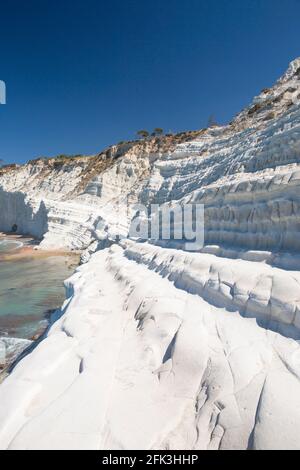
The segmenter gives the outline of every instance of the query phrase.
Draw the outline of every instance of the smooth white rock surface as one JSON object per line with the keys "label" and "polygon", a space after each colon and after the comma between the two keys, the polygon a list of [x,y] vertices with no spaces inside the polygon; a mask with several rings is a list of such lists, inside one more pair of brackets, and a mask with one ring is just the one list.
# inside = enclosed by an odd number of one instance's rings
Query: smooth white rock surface
{"label": "smooth white rock surface", "polygon": [[[263,92],[227,126],[211,128],[191,141],[180,144],[164,153],[154,152],[151,146],[129,148],[106,169],[85,181],[88,159],[49,171],[43,163],[26,165],[0,176],[0,230],[10,230],[15,223],[21,233],[30,233],[42,239],[41,248],[85,249],[82,258],[84,262],[66,283],[67,297],[59,316],[44,339],[31,353],[21,360],[0,387],[0,449],[300,449],[300,443],[300,190],[300,59],[296,59],[275,86]],[[126,235],[133,213],[127,205],[135,202],[168,204],[174,203],[201,202],[205,204],[205,246],[200,252],[191,253],[171,244],[162,246],[130,240],[114,241],[116,231]]]}

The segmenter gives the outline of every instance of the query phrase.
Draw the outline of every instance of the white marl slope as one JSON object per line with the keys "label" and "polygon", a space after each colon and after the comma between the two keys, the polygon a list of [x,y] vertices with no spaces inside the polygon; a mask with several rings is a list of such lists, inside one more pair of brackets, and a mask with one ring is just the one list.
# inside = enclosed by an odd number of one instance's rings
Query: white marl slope
{"label": "white marl slope", "polygon": [[[154,150],[151,143],[127,149],[101,172],[94,172],[87,181],[88,157],[79,163],[45,170],[45,163],[31,164],[0,176],[0,207],[3,214],[1,229],[9,229],[15,222],[21,232],[29,232],[43,238],[41,247],[87,248],[84,259],[88,259],[66,283],[67,297],[59,318],[52,326],[46,338],[18,364],[0,387],[0,447],[15,449],[47,448],[100,449],[152,448],[157,449],[300,449],[300,259],[299,255],[300,199],[300,62],[298,58],[273,88],[266,90],[228,126],[212,128],[199,134],[194,140],[181,143],[168,151],[164,148]],[[206,203],[206,246],[199,254],[126,240],[105,248],[103,242],[114,233],[117,218],[114,209],[125,207],[127,199],[131,201],[167,203],[197,201]],[[122,223],[124,233],[130,221],[124,208]]]}

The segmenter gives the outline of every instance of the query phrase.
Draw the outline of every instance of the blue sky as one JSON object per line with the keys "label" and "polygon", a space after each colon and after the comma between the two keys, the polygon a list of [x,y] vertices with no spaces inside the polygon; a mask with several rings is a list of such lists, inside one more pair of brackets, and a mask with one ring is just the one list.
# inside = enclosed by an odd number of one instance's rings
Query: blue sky
{"label": "blue sky", "polygon": [[13,1],[1,2],[0,55],[0,79],[7,83],[7,105],[0,105],[0,157],[7,162],[22,162],[41,155],[48,156],[64,153],[94,153],[111,144],[121,140],[134,138],[136,130],[163,127],[167,132],[205,127],[210,114],[214,114],[219,123],[226,123],[263,88],[273,84],[291,60],[300,55],[300,0],[217,0],[213,2],[198,0],[71,0],[52,1],[44,0]]}

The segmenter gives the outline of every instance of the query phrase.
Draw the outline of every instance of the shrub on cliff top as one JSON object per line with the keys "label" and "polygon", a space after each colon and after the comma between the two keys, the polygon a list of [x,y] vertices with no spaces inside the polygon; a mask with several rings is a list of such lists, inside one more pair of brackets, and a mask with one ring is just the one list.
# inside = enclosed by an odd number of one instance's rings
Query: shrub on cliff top
{"label": "shrub on cliff top", "polygon": [[137,132],[137,135],[141,138],[145,138],[149,137],[149,132],[146,130],[141,130]]}

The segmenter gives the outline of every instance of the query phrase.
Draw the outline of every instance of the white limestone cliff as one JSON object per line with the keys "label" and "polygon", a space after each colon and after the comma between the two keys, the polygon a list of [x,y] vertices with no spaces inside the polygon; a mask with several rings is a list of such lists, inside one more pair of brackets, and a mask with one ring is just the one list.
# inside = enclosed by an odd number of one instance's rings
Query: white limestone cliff
{"label": "white limestone cliff", "polygon": [[[9,230],[16,223],[19,232],[32,234],[42,239],[40,247],[84,249],[83,263],[66,283],[67,299],[44,340],[18,364],[0,387],[0,448],[21,449],[43,448],[108,449],[300,449],[300,244],[298,235],[300,224],[300,59],[296,59],[275,86],[265,90],[228,125],[191,133],[119,145],[97,156],[59,162],[54,160],[33,162],[21,167],[3,171],[0,177],[0,230]],[[179,244],[175,246],[115,239],[116,228],[126,235],[132,215],[127,203],[174,203],[202,202],[205,206],[205,248],[195,253],[185,252]]]}

